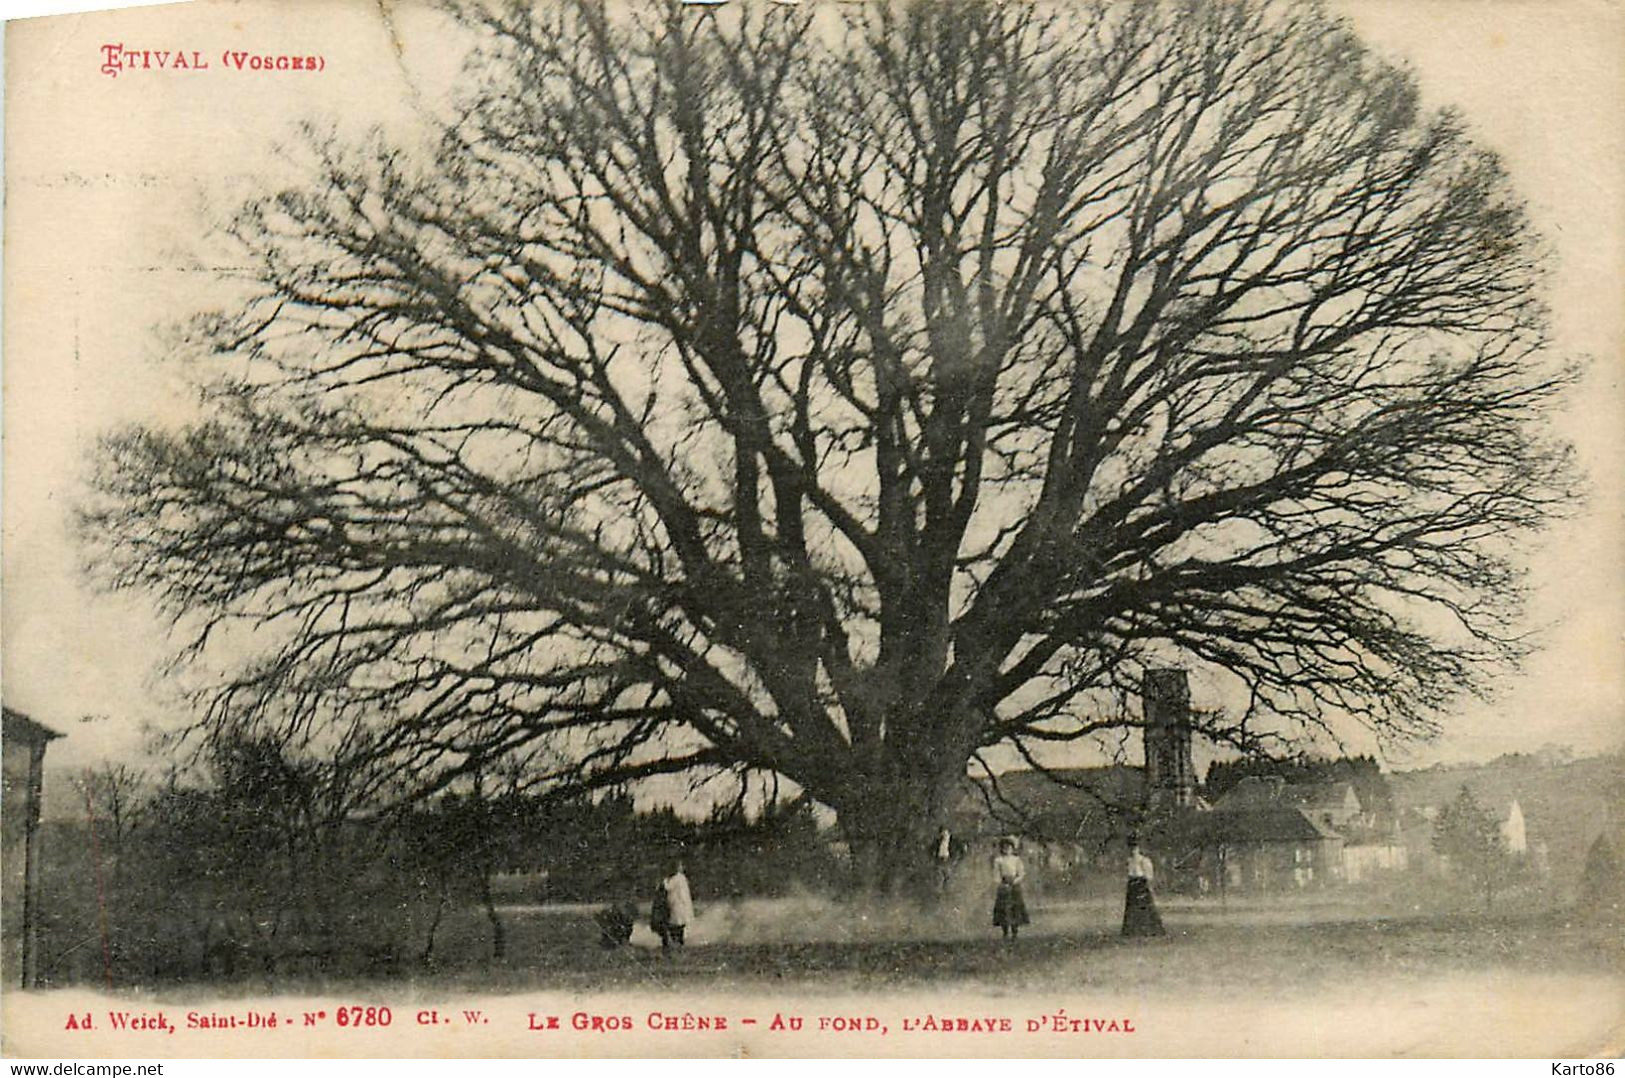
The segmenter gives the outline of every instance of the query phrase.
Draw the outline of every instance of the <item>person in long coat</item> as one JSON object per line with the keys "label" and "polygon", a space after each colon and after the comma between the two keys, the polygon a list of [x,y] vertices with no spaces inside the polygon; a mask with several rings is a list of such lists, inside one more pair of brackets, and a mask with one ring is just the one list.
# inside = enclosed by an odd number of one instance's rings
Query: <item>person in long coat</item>
{"label": "person in long coat", "polygon": [[1145,855],[1136,842],[1131,840],[1128,853],[1127,882],[1122,932],[1125,937],[1146,937],[1163,935],[1165,930],[1154,900],[1151,884],[1154,874],[1154,868],[1150,858]]}
{"label": "person in long coat", "polygon": [[660,886],[665,900],[665,931],[662,935],[663,946],[668,949],[673,946],[685,946],[686,927],[693,921],[694,909],[689,885],[682,860],[678,859],[673,862],[670,873],[664,878]]}
{"label": "person in long coat", "polygon": [[993,866],[998,880],[993,912],[993,923],[1001,928],[1004,939],[1013,940],[1017,938],[1020,927],[1030,923],[1022,889],[1025,878],[1025,866],[1019,855],[1016,841],[1012,838],[1004,838],[1000,845],[1001,854],[994,859]]}
{"label": "person in long coat", "polygon": [[650,904],[649,927],[660,940],[663,948],[669,948],[671,944],[669,937],[670,925],[670,910],[664,877],[654,883]]}

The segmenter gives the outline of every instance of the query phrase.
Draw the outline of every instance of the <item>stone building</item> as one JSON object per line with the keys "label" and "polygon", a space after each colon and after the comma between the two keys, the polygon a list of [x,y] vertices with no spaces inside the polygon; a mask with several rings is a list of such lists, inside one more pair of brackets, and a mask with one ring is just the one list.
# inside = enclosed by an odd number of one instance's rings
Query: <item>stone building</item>
{"label": "stone building", "polygon": [[39,827],[43,761],[48,742],[62,736],[9,707],[3,709],[3,726],[0,730],[0,770],[3,774],[3,786],[0,790],[0,829],[3,833],[3,848],[0,852],[0,973],[5,985],[28,987],[35,983],[38,960],[36,942],[38,920]]}

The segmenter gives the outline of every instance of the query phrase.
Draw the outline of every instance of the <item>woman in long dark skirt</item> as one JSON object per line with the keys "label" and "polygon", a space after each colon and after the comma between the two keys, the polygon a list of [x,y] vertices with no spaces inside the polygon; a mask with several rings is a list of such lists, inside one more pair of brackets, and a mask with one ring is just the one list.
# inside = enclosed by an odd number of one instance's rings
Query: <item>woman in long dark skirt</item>
{"label": "woman in long dark skirt", "polygon": [[993,862],[998,881],[993,913],[993,923],[1001,928],[1004,938],[1012,941],[1018,937],[1020,927],[1030,923],[1022,891],[1025,874],[1024,865],[1017,852],[1017,844],[1013,838],[1005,838],[1000,845],[1001,853]]}
{"label": "woman in long dark skirt", "polygon": [[1130,842],[1127,886],[1122,931],[1124,937],[1147,937],[1164,935],[1165,930],[1155,903],[1151,887],[1154,870],[1151,860],[1142,852],[1136,843]]}

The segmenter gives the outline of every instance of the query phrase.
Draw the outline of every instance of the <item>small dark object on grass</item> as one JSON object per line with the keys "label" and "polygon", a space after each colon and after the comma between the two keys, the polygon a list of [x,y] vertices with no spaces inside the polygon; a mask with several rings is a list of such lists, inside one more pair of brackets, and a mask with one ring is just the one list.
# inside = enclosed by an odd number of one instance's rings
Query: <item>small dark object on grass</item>
{"label": "small dark object on grass", "polygon": [[599,945],[605,949],[613,949],[627,944],[631,937],[635,921],[636,909],[630,903],[610,904],[594,914],[594,919],[600,930]]}

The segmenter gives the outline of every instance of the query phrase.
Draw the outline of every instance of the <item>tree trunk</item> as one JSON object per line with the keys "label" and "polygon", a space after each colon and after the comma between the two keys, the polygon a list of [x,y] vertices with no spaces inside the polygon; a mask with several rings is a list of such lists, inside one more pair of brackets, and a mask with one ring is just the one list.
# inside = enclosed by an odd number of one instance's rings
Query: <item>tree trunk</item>
{"label": "tree trunk", "polygon": [[419,957],[419,964],[425,968],[433,966],[433,956],[437,933],[442,919],[447,900],[445,889],[441,887],[437,896],[436,906],[428,927],[425,942]]}
{"label": "tree trunk", "polygon": [[491,927],[492,959],[499,960],[505,957],[506,944],[504,927],[495,906],[491,885],[491,868],[487,865],[480,868],[480,899]]}
{"label": "tree trunk", "polygon": [[944,812],[952,787],[952,779],[898,773],[892,768],[884,773],[853,784],[850,795],[836,806],[838,821],[851,849],[851,884],[855,894],[874,896],[922,896],[931,892],[931,844],[945,820]]}

